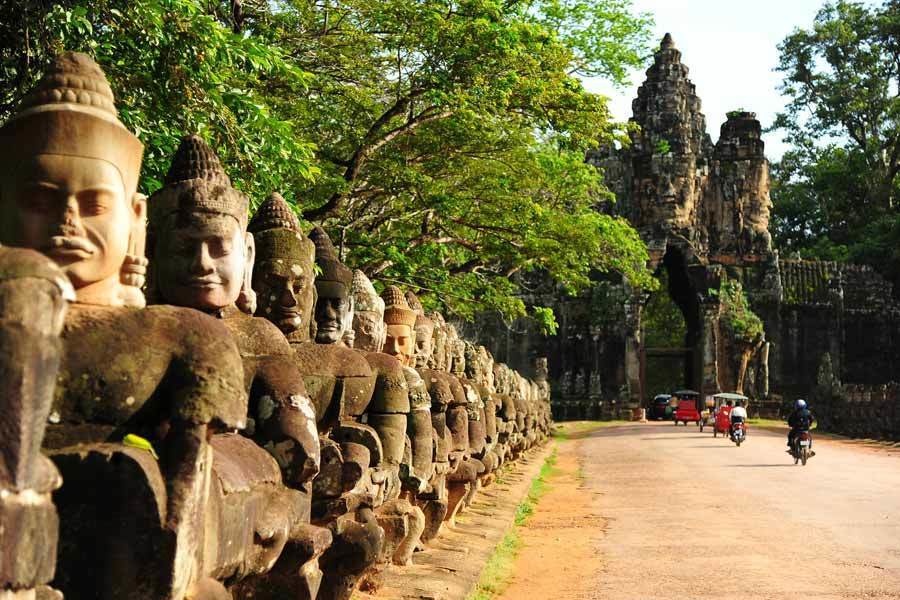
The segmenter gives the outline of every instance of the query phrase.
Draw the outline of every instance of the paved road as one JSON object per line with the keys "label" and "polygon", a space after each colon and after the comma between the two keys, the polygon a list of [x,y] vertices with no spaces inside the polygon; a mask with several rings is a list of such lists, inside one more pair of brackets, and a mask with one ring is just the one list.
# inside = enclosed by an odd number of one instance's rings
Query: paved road
{"label": "paved road", "polygon": [[595,538],[598,561],[583,571],[589,582],[576,597],[612,599],[720,598],[763,599],[900,598],[900,452],[858,443],[815,439],[816,456],[805,467],[795,466],[785,451],[784,436],[756,429],[741,448],[696,428],[655,423],[603,429],[561,446],[561,452],[575,452],[581,462],[585,491],[594,492],[590,510],[606,521],[604,527],[582,533]]}

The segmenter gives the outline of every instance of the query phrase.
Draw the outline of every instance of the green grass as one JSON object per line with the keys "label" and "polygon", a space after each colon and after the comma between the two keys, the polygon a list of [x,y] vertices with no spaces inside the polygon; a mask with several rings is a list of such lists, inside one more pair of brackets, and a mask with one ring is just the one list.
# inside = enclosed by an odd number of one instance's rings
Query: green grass
{"label": "green grass", "polygon": [[518,534],[518,528],[526,524],[540,498],[548,489],[547,479],[555,473],[555,466],[557,458],[557,451],[554,447],[553,452],[546,458],[538,474],[532,482],[526,497],[516,508],[514,524],[495,549],[488,560],[474,591],[468,596],[467,600],[490,600],[501,593],[505,589],[512,577],[515,559],[521,546],[521,540]]}
{"label": "green grass", "polygon": [[[752,418],[748,420],[748,424],[752,425],[764,427],[781,428],[787,428],[787,423],[779,419],[757,418]],[[817,424],[814,424],[812,428],[814,431],[817,427]]]}
{"label": "green grass", "polygon": [[514,560],[521,546],[521,541],[514,527],[503,538],[487,561],[475,590],[468,596],[467,600],[490,600],[504,590],[513,574]]}

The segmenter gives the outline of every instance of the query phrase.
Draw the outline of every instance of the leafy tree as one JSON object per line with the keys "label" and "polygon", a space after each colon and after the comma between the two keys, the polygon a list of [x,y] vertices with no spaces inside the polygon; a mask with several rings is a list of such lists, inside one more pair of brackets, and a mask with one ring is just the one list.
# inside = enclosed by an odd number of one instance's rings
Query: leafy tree
{"label": "leafy tree", "polygon": [[280,190],[308,220],[326,225],[349,263],[380,279],[419,287],[425,302],[469,318],[476,310],[495,309],[512,318],[529,313],[552,331],[552,312],[523,303],[522,286],[537,275],[552,279],[570,292],[585,288],[592,270],[621,272],[636,286],[653,285],[644,265],[648,256],[636,233],[625,222],[594,210],[611,199],[598,172],[583,162],[586,150],[625,137],[610,117],[604,98],[586,92],[575,75],[603,75],[618,83],[647,55],[648,18],[631,14],[629,0],[242,0],[67,0],[34,2],[23,12],[10,0],[0,0],[0,73],[5,84],[0,95],[0,119],[7,115],[53,53],[66,48],[91,52],[109,74],[125,124],[137,131],[147,146],[143,185],[148,193],[157,187],[181,134],[198,131],[216,147],[237,183],[257,201],[273,190]]}
{"label": "leafy tree", "polygon": [[596,214],[593,207],[609,198],[598,172],[584,164],[584,151],[623,136],[611,121],[605,99],[585,92],[575,73],[603,74],[622,83],[625,66],[639,64],[646,48],[647,18],[631,16],[622,0],[505,2],[494,0],[423,0],[343,0],[320,5],[283,1],[272,17],[279,39],[285,39],[304,69],[315,74],[310,94],[290,101],[318,148],[323,175],[302,197],[305,218],[323,222],[335,233],[348,257],[371,275],[420,287],[426,302],[440,303],[464,318],[483,308],[498,309],[509,317],[521,316],[527,308],[515,292],[525,274],[541,271],[573,291],[585,287],[591,269],[623,271],[637,286],[650,284],[643,245],[626,222]]}
{"label": "leafy tree", "polygon": [[818,13],[811,30],[796,30],[781,43],[779,69],[786,77],[780,90],[791,99],[784,112],[778,115],[774,127],[785,129],[789,140],[816,160],[821,140],[835,139],[850,152],[858,152],[863,170],[860,175],[865,183],[865,204],[889,209],[896,206],[900,165],[900,59],[900,1],[889,0],[880,8],[870,8],[861,3],[841,0],[826,4]]}
{"label": "leafy tree", "polygon": [[900,186],[900,59],[900,1],[889,0],[879,8],[842,0],[828,3],[820,10],[811,29],[794,31],[779,47],[781,54],[779,69],[785,76],[781,91],[791,99],[784,112],[778,115],[773,128],[782,128],[793,147],[772,171],[773,231],[776,244],[784,250],[810,258],[859,261],[873,265],[893,281],[900,284],[900,252],[894,250],[900,237],[900,212],[897,203]]}

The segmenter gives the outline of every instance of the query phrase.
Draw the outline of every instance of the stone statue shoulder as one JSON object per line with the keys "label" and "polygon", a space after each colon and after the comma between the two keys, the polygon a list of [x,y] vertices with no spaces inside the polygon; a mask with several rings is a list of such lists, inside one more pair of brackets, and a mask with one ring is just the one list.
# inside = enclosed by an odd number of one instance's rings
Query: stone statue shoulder
{"label": "stone statue shoulder", "polygon": [[221,321],[193,309],[162,305],[138,309],[73,304],[70,309],[63,332],[64,351],[53,409],[49,418],[53,432],[48,431],[47,444],[51,448],[73,443],[118,440],[127,432],[153,433],[147,430],[168,419],[197,424],[211,423],[226,428],[242,428],[246,424],[247,402],[240,353],[228,329]]}
{"label": "stone statue shoulder", "polygon": [[317,420],[321,422],[331,407],[334,418],[355,417],[364,413],[372,397],[377,377],[362,354],[341,344],[318,344],[310,342],[292,344],[296,359],[296,363],[306,383],[307,388],[316,405]]}
{"label": "stone statue shoulder", "polygon": [[454,393],[451,384],[451,375],[445,371],[426,369],[416,369],[424,381],[432,402],[432,411],[436,411],[444,410],[450,405],[455,403]]}
{"label": "stone statue shoulder", "polygon": [[410,409],[410,389],[408,377],[402,364],[397,358],[381,352],[373,352],[359,351],[364,357],[376,375],[376,385],[372,400],[368,408],[369,411],[384,413],[408,413]]}
{"label": "stone statue shoulder", "polygon": [[270,321],[264,318],[251,316],[231,306],[225,313],[223,319],[234,337],[242,356],[247,357],[259,357],[278,356],[293,357],[293,351],[284,334]]}

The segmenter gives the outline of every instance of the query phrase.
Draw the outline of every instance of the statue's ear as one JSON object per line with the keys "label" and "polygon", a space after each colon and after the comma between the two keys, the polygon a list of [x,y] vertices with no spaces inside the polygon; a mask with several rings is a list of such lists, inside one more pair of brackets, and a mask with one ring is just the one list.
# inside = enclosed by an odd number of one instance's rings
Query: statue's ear
{"label": "statue's ear", "polygon": [[255,259],[255,241],[251,232],[245,232],[244,236],[245,246],[245,265],[242,283],[242,287],[236,303],[237,307],[242,311],[248,314],[252,315],[256,312],[257,302],[256,294],[252,287],[252,278]]}
{"label": "statue's ear", "polygon": [[146,280],[148,260],[145,255],[146,249],[146,231],[147,199],[143,194],[135,193],[131,200],[131,209],[133,214],[132,223],[129,235],[127,254],[120,270],[120,282],[122,286],[119,301],[121,305],[142,308],[146,303],[142,289]]}

